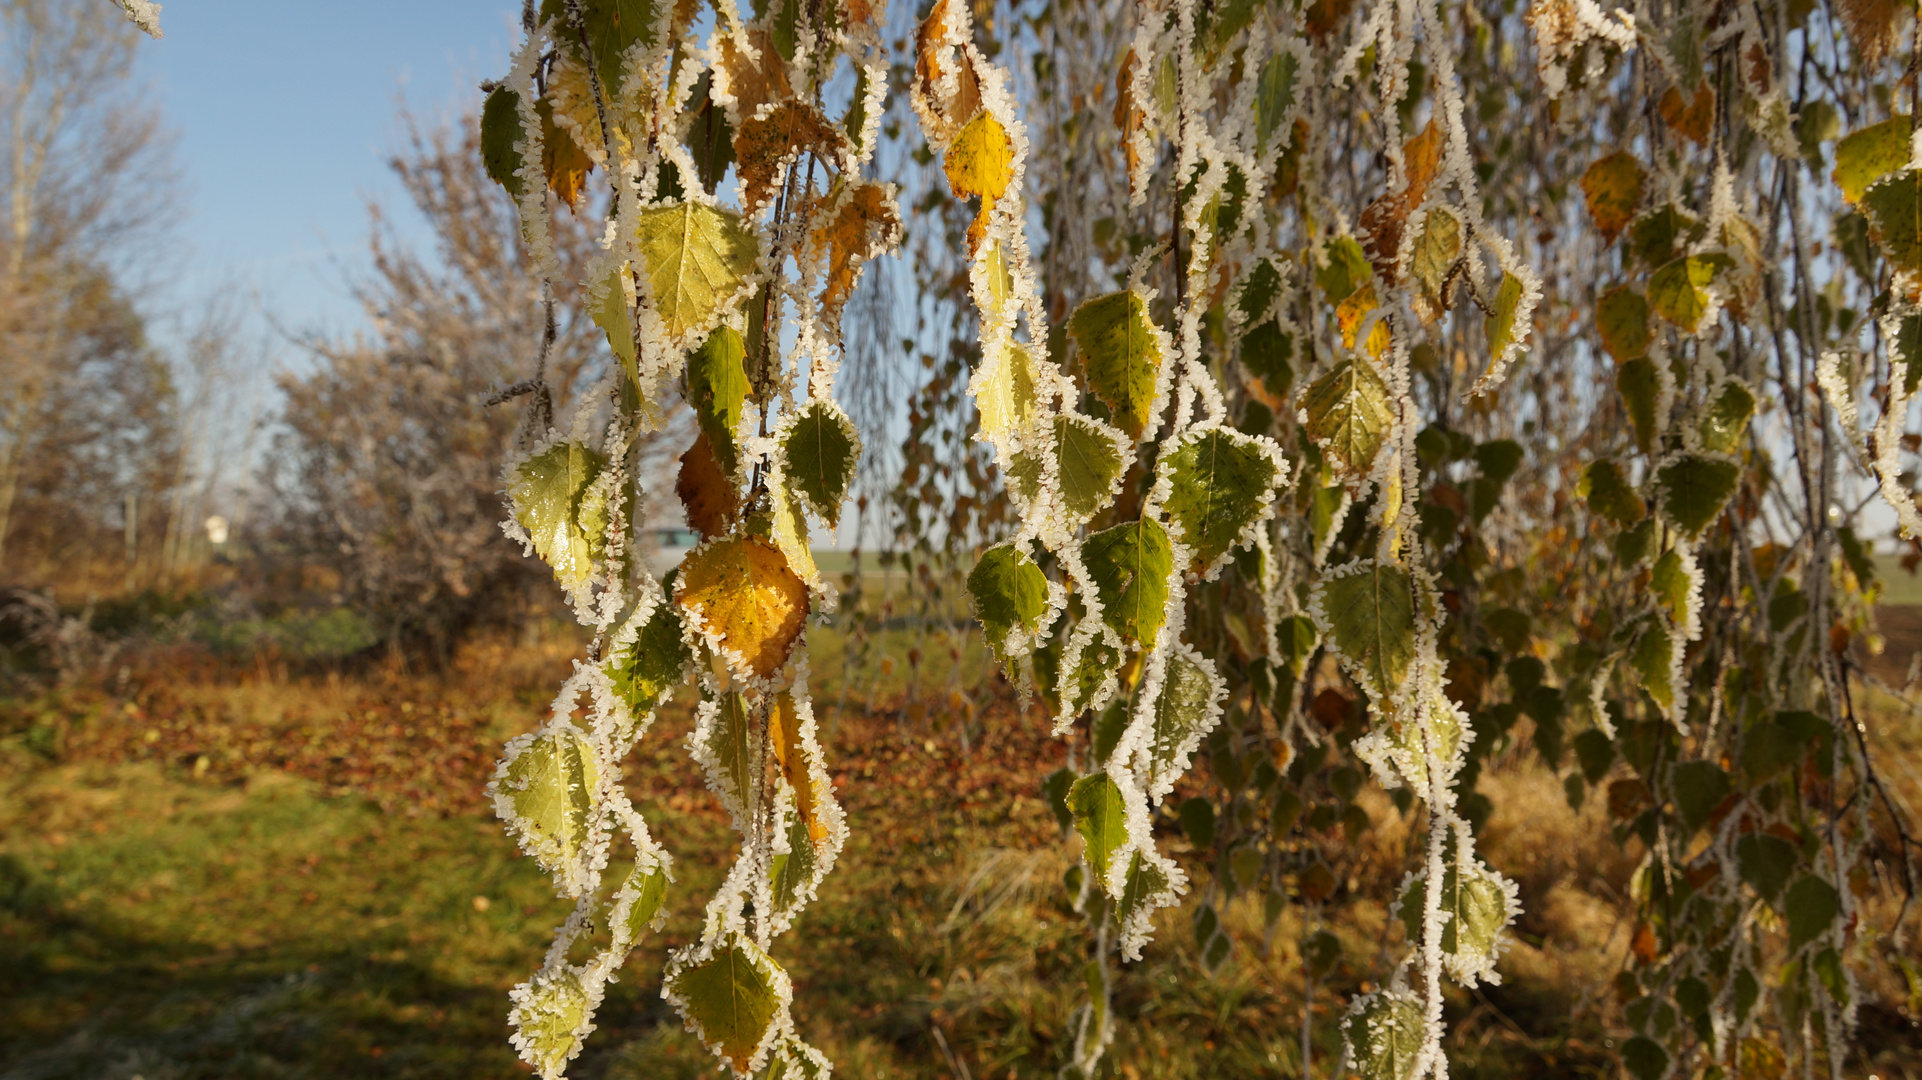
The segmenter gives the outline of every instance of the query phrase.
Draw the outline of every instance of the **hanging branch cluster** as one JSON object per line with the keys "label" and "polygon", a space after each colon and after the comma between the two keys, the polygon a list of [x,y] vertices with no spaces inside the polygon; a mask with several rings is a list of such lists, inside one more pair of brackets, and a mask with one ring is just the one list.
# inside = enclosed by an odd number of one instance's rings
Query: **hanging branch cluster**
{"label": "hanging branch cluster", "polygon": [[[842,310],[865,261],[895,245],[900,228],[892,188],[861,177],[872,155],[886,68],[870,5],[788,2],[748,17],[723,0],[703,41],[694,4],[658,8],[629,0],[550,0],[525,15],[525,36],[508,79],[488,92],[481,137],[489,172],[518,199],[523,227],[548,290],[580,288],[619,365],[562,424],[551,425],[541,369],[521,389],[531,397],[520,449],[504,470],[513,517],[504,528],[549,564],[594,641],[540,730],[512,741],[489,790],[509,830],[576,904],[537,974],[513,991],[514,1044],[543,1077],[559,1076],[588,1033],[603,993],[641,934],[664,919],[673,865],[623,791],[621,766],[669,695],[693,674],[701,697],[689,748],[743,838],[740,854],[704,913],[699,939],[670,956],[662,992],[697,1037],[740,1076],[774,1065],[800,1075],[824,1075],[829,1064],[794,1031],[789,978],[769,952],[833,866],[848,834],[816,737],[803,632],[809,615],[833,611],[835,591],[818,573],[809,544],[809,518],[833,527],[861,452],[858,432],[834,399]],[[664,583],[654,579],[637,549],[635,435],[663,415],[676,392],[698,420],[675,487],[700,542]],[[557,202],[581,213],[605,207],[605,248],[582,282],[557,281],[548,222]],[[858,85],[839,121],[825,113],[824,94],[845,57]],[[610,880],[617,833],[628,839],[632,869]],[[740,207],[725,207],[715,196],[732,163]],[[594,172],[608,177],[605,204],[587,190]]]}

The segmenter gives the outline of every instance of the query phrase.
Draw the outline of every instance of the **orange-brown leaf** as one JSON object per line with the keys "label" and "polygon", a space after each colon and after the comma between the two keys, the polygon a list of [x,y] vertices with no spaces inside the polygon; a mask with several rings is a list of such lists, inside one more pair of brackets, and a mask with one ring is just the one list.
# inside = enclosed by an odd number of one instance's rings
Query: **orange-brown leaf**
{"label": "orange-brown leaf", "polygon": [[804,627],[808,608],[808,591],[804,582],[792,571],[785,556],[771,542],[755,536],[740,536],[698,547],[682,563],[676,600],[697,630],[719,639],[721,646],[740,657],[757,677],[765,678],[782,668]]}
{"label": "orange-brown leaf", "polygon": [[943,91],[942,86],[948,72],[942,61],[948,32],[949,0],[937,0],[916,31],[916,89],[934,114],[935,128],[927,133],[937,142],[944,141],[981,109],[979,82],[970,57],[963,52],[957,72],[954,91],[951,95]]}
{"label": "orange-brown leaf", "polygon": [[1714,118],[1716,95],[1711,87],[1704,81],[1699,84],[1692,97],[1685,99],[1677,86],[1671,86],[1658,103],[1658,109],[1665,123],[1676,132],[1703,146],[1707,145]]}
{"label": "orange-brown leaf", "polygon": [[708,537],[723,535],[730,529],[739,509],[739,497],[731,479],[722,468],[707,435],[703,432],[680,459],[681,465],[675,490],[683,503],[688,526]]}
{"label": "orange-brown leaf", "polygon": [[1588,209],[1605,241],[1612,242],[1632,220],[1640,202],[1645,176],[1643,168],[1633,155],[1624,150],[1597,160],[1584,173],[1580,182]]}
{"label": "orange-brown leaf", "polygon": [[1442,135],[1431,120],[1421,132],[1404,145],[1404,172],[1407,182],[1400,192],[1383,195],[1364,209],[1359,221],[1360,229],[1366,233],[1365,250],[1376,271],[1391,285],[1400,277],[1397,259],[1407,218],[1424,200],[1439,170],[1442,157]]}
{"label": "orange-brown leaf", "polygon": [[1306,10],[1305,19],[1310,36],[1318,40],[1326,37],[1340,26],[1354,6],[1354,0],[1317,0]]}
{"label": "orange-brown leaf", "polygon": [[790,97],[791,91],[786,66],[775,49],[770,35],[766,30],[754,29],[747,31],[748,41],[759,55],[759,62],[749,58],[745,50],[739,47],[732,35],[718,35],[721,39],[719,66],[726,75],[727,92],[737,103],[738,116],[744,118],[754,116],[764,104]]}
{"label": "orange-brown leaf", "polygon": [[830,212],[815,223],[811,239],[816,251],[826,250],[828,257],[828,274],[821,296],[824,319],[831,325],[838,322],[842,309],[856,284],[863,261],[889,248],[899,240],[901,223],[893,197],[885,184],[863,182],[854,185],[844,193]]}
{"label": "orange-brown leaf", "polygon": [[1121,142],[1128,171],[1132,176],[1139,164],[1139,157],[1133,136],[1146,124],[1148,117],[1134,97],[1134,72],[1139,63],[1138,53],[1131,47],[1124,57],[1116,78],[1116,102],[1113,112],[1114,123],[1121,133]]}
{"label": "orange-brown leaf", "polygon": [[818,108],[806,102],[791,100],[780,103],[762,116],[745,119],[734,140],[736,164],[740,181],[743,211],[751,215],[770,199],[783,168],[805,152],[812,152],[825,163],[838,164],[847,144],[844,134]]}
{"label": "orange-brown leaf", "polygon": [[1875,66],[1887,57],[1896,40],[1896,21],[1901,8],[1894,0],[1840,0],[1837,7],[1848,36],[1864,66]]}
{"label": "orange-brown leaf", "polygon": [[791,693],[783,691],[774,700],[768,713],[769,741],[783,776],[795,794],[795,810],[807,826],[811,841],[818,843],[827,838],[828,830],[817,811],[816,792],[809,773],[808,764],[800,741],[799,722]]}

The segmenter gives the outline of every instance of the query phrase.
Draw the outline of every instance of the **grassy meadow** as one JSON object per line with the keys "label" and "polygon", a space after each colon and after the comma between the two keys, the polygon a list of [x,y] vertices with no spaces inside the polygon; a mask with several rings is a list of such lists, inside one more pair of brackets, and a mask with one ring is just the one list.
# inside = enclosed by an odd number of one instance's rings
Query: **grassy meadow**
{"label": "grassy meadow", "polygon": [[[334,672],[271,659],[217,663],[196,652],[159,653],[105,681],[0,700],[0,1080],[336,1077],[467,1078],[526,1076],[505,1039],[506,990],[535,967],[568,906],[503,836],[481,794],[502,740],[535,725],[578,648],[569,630],[553,627],[522,639],[472,642],[438,672],[389,665]],[[826,744],[854,835],[820,898],[775,949],[796,980],[798,1027],[850,1077],[1049,1078],[1066,1057],[1086,938],[1060,883],[1078,844],[1063,837],[1038,788],[1067,750],[990,670],[973,635],[890,630],[867,642],[859,668],[875,678],[845,685],[847,642],[831,627],[810,631]],[[1289,907],[1271,927],[1250,900],[1231,909],[1236,955],[1212,978],[1196,967],[1185,912],[1165,912],[1153,946],[1120,977],[1113,1077],[1301,1077],[1305,983],[1296,941],[1325,926],[1343,939],[1342,962],[1308,997],[1311,1076],[1332,1076],[1339,1051],[1333,1028],[1345,998],[1391,968],[1403,934],[1381,907],[1409,864],[1409,827],[1385,797],[1362,797],[1375,824],[1323,908]],[[1614,1076],[1612,979],[1627,949],[1626,894],[1635,856],[1610,843],[1600,799],[1575,812],[1532,753],[1508,752],[1482,781],[1497,807],[1483,843],[1488,861],[1520,881],[1525,911],[1498,985],[1453,994],[1450,1014],[1455,1077]],[[690,1080],[721,1075],[660,999],[658,973],[667,950],[692,938],[701,906],[733,854],[730,828],[682,746],[692,718],[684,698],[666,711],[628,771],[629,790],[678,863],[666,932],[646,940],[611,993],[573,1076],[586,1080]],[[1863,1011],[1864,1076],[1922,1077],[1922,1045],[1903,988],[1890,982]],[[1879,726],[1889,778],[1917,805],[1922,737],[1914,720],[1890,712]],[[1164,821],[1164,845],[1207,882],[1177,826]]]}

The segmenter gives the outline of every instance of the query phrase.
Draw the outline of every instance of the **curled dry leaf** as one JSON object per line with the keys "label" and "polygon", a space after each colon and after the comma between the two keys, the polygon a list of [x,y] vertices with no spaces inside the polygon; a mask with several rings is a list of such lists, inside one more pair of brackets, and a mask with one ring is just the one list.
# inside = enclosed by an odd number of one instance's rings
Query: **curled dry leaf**
{"label": "curled dry leaf", "polygon": [[872,182],[860,182],[846,188],[827,213],[816,219],[810,240],[817,252],[825,250],[828,256],[828,274],[820,299],[826,324],[837,327],[844,305],[854,289],[862,262],[894,247],[900,240],[902,225],[890,186]]}
{"label": "curled dry leaf", "polygon": [[1366,250],[1369,260],[1385,282],[1392,284],[1399,280],[1400,270],[1398,259],[1403,232],[1409,215],[1422,204],[1440,168],[1442,156],[1442,135],[1431,120],[1421,133],[1409,140],[1404,147],[1405,186],[1398,192],[1384,195],[1373,202],[1362,213],[1358,223],[1366,236]]}
{"label": "curled dry leaf", "polygon": [[[943,62],[947,49],[949,0],[937,0],[917,30],[915,92],[925,105],[934,123],[926,126],[926,134],[936,142],[946,141],[962,125],[974,117],[981,107],[978,76],[974,70],[972,58],[963,52],[957,67],[951,73]],[[944,86],[950,73],[955,77],[951,93]]]}
{"label": "curled dry leaf", "polygon": [[[720,35],[720,58],[718,66],[723,78],[719,93],[735,102],[737,119],[756,115],[764,104],[790,97],[792,92],[786,67],[775,50],[770,34],[765,29],[751,29],[740,35]],[[747,48],[741,44],[740,37],[745,37]]]}

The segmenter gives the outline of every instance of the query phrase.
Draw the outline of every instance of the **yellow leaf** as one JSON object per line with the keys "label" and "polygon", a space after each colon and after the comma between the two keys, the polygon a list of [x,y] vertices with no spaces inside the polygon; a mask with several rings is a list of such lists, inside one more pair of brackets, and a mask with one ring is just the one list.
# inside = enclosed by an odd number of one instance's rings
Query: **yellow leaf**
{"label": "yellow leaf", "polygon": [[1034,418],[1036,402],[1035,380],[1031,357],[1025,348],[1009,344],[997,347],[995,358],[980,368],[974,388],[982,435],[999,443],[1013,429],[1024,427]]}
{"label": "yellow leaf", "polygon": [[1013,145],[1002,124],[989,113],[982,112],[967,124],[956,137],[946,153],[945,170],[956,198],[980,196],[985,200],[983,207],[1004,195],[1013,177]]}
{"label": "yellow leaf", "polygon": [[[1380,306],[1372,281],[1352,293],[1337,306],[1337,321],[1344,346],[1354,348],[1360,325],[1367,315]],[[1390,333],[1386,318],[1375,320],[1365,345],[1370,356],[1379,359],[1390,345]]]}
{"label": "yellow leaf", "polygon": [[820,297],[825,321],[832,325],[838,322],[842,309],[857,283],[861,265],[864,261],[893,247],[899,240],[902,226],[892,193],[887,185],[862,181],[845,190],[826,215],[816,221],[811,237],[816,252],[825,249],[829,256],[827,278]]}
{"label": "yellow leaf", "polygon": [[782,169],[805,152],[811,152],[825,164],[838,165],[847,144],[843,133],[813,105],[800,101],[786,101],[769,110],[766,115],[745,119],[735,137],[734,148],[744,213],[753,214],[770,198]]}
{"label": "yellow leaf", "polygon": [[766,679],[782,667],[805,626],[809,594],[803,581],[791,570],[786,556],[770,542],[754,536],[741,536],[708,544],[690,554],[682,564],[676,599],[695,628],[718,639],[723,647],[739,656],[756,676]]}
{"label": "yellow leaf", "polygon": [[799,730],[799,721],[791,693],[783,690],[774,700],[768,715],[769,741],[783,776],[795,794],[796,812],[807,826],[810,840],[817,844],[827,838],[828,830],[817,810],[819,794],[814,787]]}
{"label": "yellow leaf", "polygon": [[684,504],[687,524],[703,536],[712,537],[722,535],[730,529],[739,510],[739,497],[731,479],[722,468],[706,433],[702,432],[680,460],[681,464],[675,491]]}

